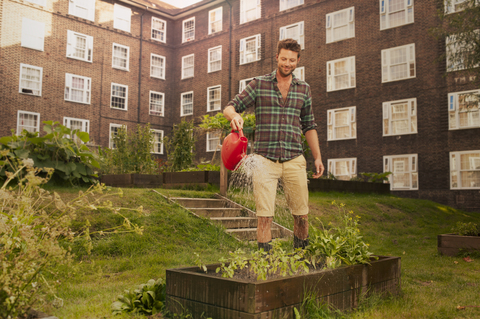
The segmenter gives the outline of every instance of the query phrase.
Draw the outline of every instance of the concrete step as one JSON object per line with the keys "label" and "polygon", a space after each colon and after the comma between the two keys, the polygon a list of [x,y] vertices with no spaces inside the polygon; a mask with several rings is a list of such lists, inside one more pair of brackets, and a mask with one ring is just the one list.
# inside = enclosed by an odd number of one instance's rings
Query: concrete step
{"label": "concrete step", "polygon": [[[252,241],[257,239],[257,228],[241,228],[239,229],[227,229],[226,232],[239,239],[244,240],[252,240]],[[281,234],[280,229],[272,227],[272,238],[276,238],[281,237]]]}
{"label": "concrete step", "polygon": [[226,228],[229,229],[250,228],[255,228],[256,230],[257,224],[257,218],[245,217],[213,217],[215,218],[210,218],[210,220],[220,223]]}
{"label": "concrete step", "polygon": [[227,203],[223,200],[219,199],[199,198],[170,198],[170,199],[175,201],[186,208],[218,208],[227,207]]}
{"label": "concrete step", "polygon": [[229,217],[245,217],[243,216],[242,215],[242,209],[238,208],[187,208],[191,211],[199,216],[210,218]]}

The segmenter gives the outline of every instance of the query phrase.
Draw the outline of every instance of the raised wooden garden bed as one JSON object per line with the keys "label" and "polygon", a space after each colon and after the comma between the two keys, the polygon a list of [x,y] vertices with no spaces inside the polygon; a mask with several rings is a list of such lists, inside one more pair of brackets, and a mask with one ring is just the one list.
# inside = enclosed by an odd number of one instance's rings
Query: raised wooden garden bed
{"label": "raised wooden garden bed", "polygon": [[[375,293],[397,295],[400,290],[400,258],[380,256],[378,260],[372,260],[371,265],[355,265],[294,276],[255,282],[217,277],[204,273],[197,267],[170,269],[166,271],[166,282],[167,308],[174,313],[182,313],[184,308],[192,312],[193,318],[199,318],[203,312],[206,317],[228,319],[294,318],[293,307],[299,310],[305,295],[309,294],[316,296],[317,300],[328,304],[337,309],[344,310],[356,307],[360,296],[365,293]],[[208,265],[208,272],[214,272],[219,265]]]}
{"label": "raised wooden garden bed", "polygon": [[163,173],[163,188],[174,188],[179,187],[196,185],[201,186],[206,186],[209,184],[220,185],[220,171],[194,171],[190,172],[167,172]]}
{"label": "raised wooden garden bed", "polygon": [[309,186],[308,184],[309,191],[319,191],[323,192],[334,191],[340,192],[363,193],[369,193],[390,194],[390,184],[369,182],[353,181],[330,180],[326,179],[309,179]]}
{"label": "raised wooden garden bed", "polygon": [[109,175],[101,175],[100,182],[108,186],[117,187],[140,187],[157,188],[162,186],[163,182],[163,178],[162,174],[153,175],[145,174],[113,174]]}
{"label": "raised wooden garden bed", "polygon": [[457,256],[461,251],[470,252],[480,252],[480,236],[461,236],[454,234],[441,234],[443,235],[438,235],[437,240],[438,253],[449,256]]}

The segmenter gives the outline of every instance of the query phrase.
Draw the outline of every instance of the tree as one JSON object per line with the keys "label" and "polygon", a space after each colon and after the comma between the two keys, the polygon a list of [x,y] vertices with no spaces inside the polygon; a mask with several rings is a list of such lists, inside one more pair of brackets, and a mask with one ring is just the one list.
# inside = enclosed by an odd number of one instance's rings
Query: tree
{"label": "tree", "polygon": [[194,132],[194,122],[182,120],[179,124],[174,124],[172,133],[170,137],[165,137],[163,140],[166,146],[168,161],[168,170],[173,172],[185,169],[191,166],[195,157],[195,144],[196,140]]}
{"label": "tree", "polygon": [[447,71],[454,71],[463,69],[467,69],[469,73],[476,76],[476,80],[479,81],[480,71],[480,0],[437,0],[441,3],[437,14],[440,20],[440,26],[431,29],[433,35],[438,39],[445,39],[446,47],[445,57],[447,62]]}

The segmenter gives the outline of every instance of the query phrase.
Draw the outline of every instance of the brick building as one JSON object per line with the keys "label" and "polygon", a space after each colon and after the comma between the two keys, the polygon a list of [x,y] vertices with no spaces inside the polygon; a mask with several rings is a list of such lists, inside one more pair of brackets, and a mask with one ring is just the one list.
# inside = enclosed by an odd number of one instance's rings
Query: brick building
{"label": "brick building", "polygon": [[[170,133],[172,126],[183,118],[199,122],[202,115],[215,114],[254,77],[269,73],[275,69],[276,42],[281,38],[294,37],[302,44],[301,60],[295,74],[310,84],[324,163],[337,178],[348,179],[360,172],[393,172],[390,178],[392,192],[400,196],[427,199],[471,210],[480,210],[480,120],[478,102],[471,93],[479,92],[478,83],[458,65],[448,65],[440,58],[447,50],[446,42],[429,36],[429,29],[438,25],[437,10],[443,10],[443,4],[436,0],[417,1],[311,0],[205,0],[181,10],[156,0],[0,0],[0,68],[2,84],[0,88],[0,135],[8,135],[11,129],[38,130],[42,120],[53,120],[88,131],[95,144],[109,146],[111,134],[121,125],[132,127],[150,122],[158,139]],[[197,157],[210,159],[219,139],[213,133],[198,138]],[[157,142],[154,153],[165,156],[162,144]],[[453,14],[462,8],[458,5],[448,8]]]}

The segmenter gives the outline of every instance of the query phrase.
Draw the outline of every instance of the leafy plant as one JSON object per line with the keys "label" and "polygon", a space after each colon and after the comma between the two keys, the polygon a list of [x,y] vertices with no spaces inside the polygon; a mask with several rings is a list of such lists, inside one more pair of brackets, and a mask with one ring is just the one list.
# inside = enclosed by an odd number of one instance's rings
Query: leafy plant
{"label": "leafy plant", "polygon": [[391,172],[385,172],[383,173],[360,173],[361,176],[368,182],[378,183],[382,183],[386,181],[388,181],[388,176],[392,174]]}
{"label": "leafy plant", "polygon": [[475,223],[471,222],[467,223],[463,222],[457,222],[455,226],[452,229],[453,232],[461,236],[480,236],[480,224]]}
{"label": "leafy plant", "polygon": [[164,142],[166,147],[168,159],[168,170],[172,172],[180,171],[189,167],[192,166],[195,155],[195,144],[196,140],[194,132],[194,121],[187,121],[182,119],[181,123],[174,124],[172,133],[170,137],[165,137]]}
{"label": "leafy plant", "polygon": [[[0,138],[0,163],[8,160],[16,163],[15,159],[32,159],[34,167],[45,169],[55,169],[51,178],[55,181],[66,181],[70,183],[95,183],[98,176],[94,170],[100,167],[95,154],[84,144],[89,142],[89,134],[78,130],[72,130],[57,122],[45,121],[43,129],[47,134],[40,137],[37,132],[31,133],[25,130],[19,135],[11,134],[13,135]],[[0,179],[5,180],[6,172],[13,172],[12,168],[8,165],[4,165],[0,171]],[[48,176],[44,171],[43,176]]]}
{"label": "leafy plant", "polygon": [[182,170],[182,172],[189,171],[220,171],[220,166],[212,164],[200,164],[193,168],[187,168]]}
{"label": "leafy plant", "polygon": [[139,285],[137,289],[131,291],[126,289],[124,295],[119,295],[117,298],[118,300],[111,304],[112,314],[120,314],[124,312],[129,313],[137,313],[147,315],[152,315],[160,312],[164,310],[166,293],[165,291],[166,285],[163,279],[159,278],[158,280],[150,279],[147,283]]}

